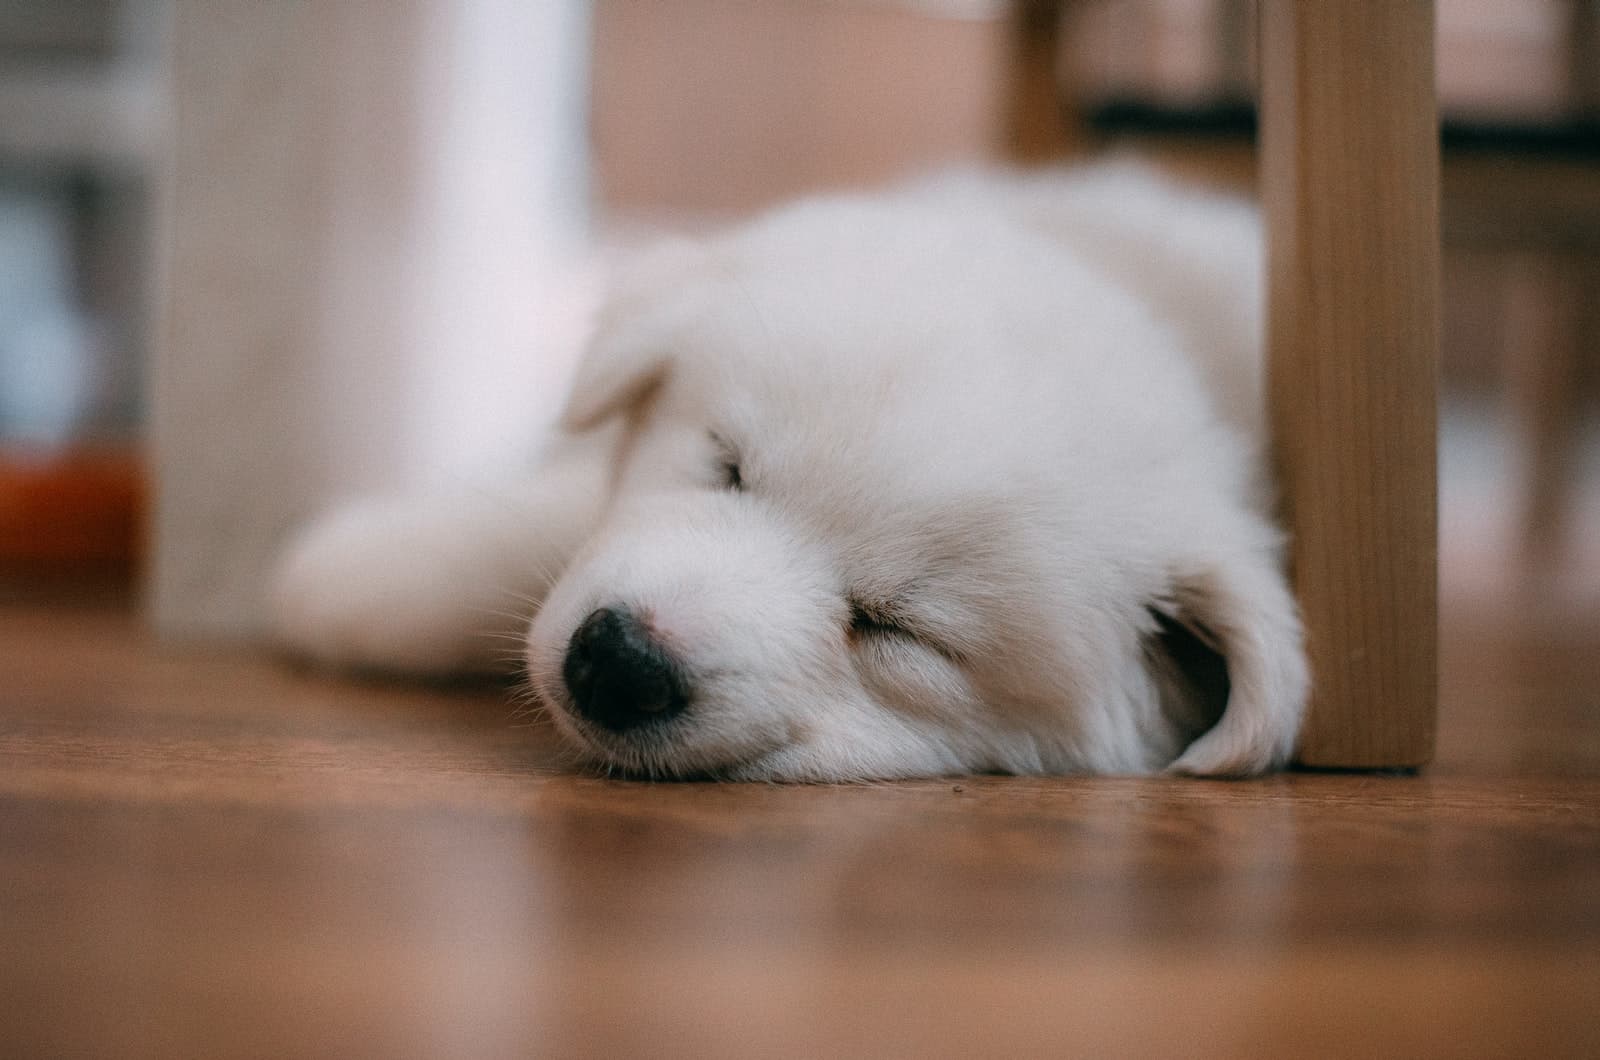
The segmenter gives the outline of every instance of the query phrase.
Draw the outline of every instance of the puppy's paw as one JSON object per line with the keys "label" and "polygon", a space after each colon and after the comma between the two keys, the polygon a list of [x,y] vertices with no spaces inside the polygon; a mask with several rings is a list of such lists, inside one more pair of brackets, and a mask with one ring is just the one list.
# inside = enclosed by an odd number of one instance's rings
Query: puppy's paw
{"label": "puppy's paw", "polygon": [[496,580],[495,559],[462,521],[459,510],[444,502],[426,503],[413,499],[368,501],[345,506],[310,524],[291,542],[273,576],[269,592],[270,617],[279,643],[298,656],[337,669],[429,677],[508,670],[514,665],[514,639],[525,624],[516,614],[516,604]]}

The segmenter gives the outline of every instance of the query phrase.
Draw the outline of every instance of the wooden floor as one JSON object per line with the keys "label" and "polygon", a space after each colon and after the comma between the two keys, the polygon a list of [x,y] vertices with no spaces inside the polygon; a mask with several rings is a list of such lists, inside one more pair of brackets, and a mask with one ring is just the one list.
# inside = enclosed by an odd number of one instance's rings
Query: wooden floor
{"label": "wooden floor", "polygon": [[1299,774],[1264,781],[968,779],[853,787],[650,785],[565,776],[546,732],[513,724],[501,692],[358,687],[295,673],[264,658],[154,648],[124,610],[104,605],[13,601],[0,608],[0,1049],[13,1057],[420,1056],[1598,1056],[1600,1045],[1600,661],[1585,637],[1520,639],[1458,621],[1445,628],[1444,721],[1438,766],[1419,777]]}

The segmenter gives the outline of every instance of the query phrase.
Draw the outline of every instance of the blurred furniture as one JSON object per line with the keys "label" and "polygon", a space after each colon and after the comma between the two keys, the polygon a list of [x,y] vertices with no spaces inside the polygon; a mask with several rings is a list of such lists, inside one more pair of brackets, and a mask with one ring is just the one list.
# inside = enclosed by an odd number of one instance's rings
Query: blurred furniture
{"label": "blurred furniture", "polygon": [[[1527,486],[1523,507],[1524,547],[1531,584],[1539,588],[1558,571],[1568,522],[1582,421],[1581,410],[1588,373],[1600,352],[1600,308],[1595,305],[1594,292],[1600,291],[1600,241],[1592,231],[1586,244],[1580,230],[1575,254],[1569,249],[1547,284],[1553,296],[1546,301],[1543,314],[1532,314],[1528,322],[1533,327],[1547,326],[1553,332],[1543,336],[1545,356],[1534,358],[1513,380],[1528,441],[1525,450]],[[1574,123],[1600,141],[1600,1],[1571,0],[1571,16],[1567,28],[1564,77]]]}
{"label": "blurred furniture", "polygon": [[1015,162],[1027,164],[1055,161],[1068,156],[1080,137],[1075,106],[1062,95],[1071,91],[1070,85],[1058,75],[1059,57],[1063,47],[1063,0],[1014,0],[1011,17],[1004,120],[1004,135],[1008,156]]}
{"label": "blurred furniture", "polygon": [[156,467],[149,598],[156,629],[168,636],[250,637],[265,626],[264,588],[285,534],[334,498],[445,483],[457,488],[514,456],[555,413],[562,386],[549,274],[580,245],[588,220],[584,109],[588,0],[350,0],[338,3],[264,4],[249,0],[178,0],[172,6],[170,93],[176,119],[168,166],[160,337],[152,377],[152,452]]}
{"label": "blurred furniture", "polygon": [[0,575],[9,590],[24,580],[78,576],[129,581],[139,559],[144,480],[137,450],[146,328],[149,190],[162,139],[157,87],[161,25],[158,0],[12,0],[0,4]]}

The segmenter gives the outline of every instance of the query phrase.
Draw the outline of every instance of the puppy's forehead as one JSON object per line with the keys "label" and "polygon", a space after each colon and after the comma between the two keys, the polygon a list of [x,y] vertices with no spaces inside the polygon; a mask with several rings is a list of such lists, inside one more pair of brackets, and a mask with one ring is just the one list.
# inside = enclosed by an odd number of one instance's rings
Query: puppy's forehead
{"label": "puppy's forehead", "polygon": [[838,496],[841,504],[868,509],[941,509],[966,500],[969,507],[1004,481],[1004,445],[995,440],[983,445],[976,413],[962,407],[959,389],[925,377],[901,380],[870,373],[814,369],[776,378],[769,374],[747,387],[729,386],[726,404],[709,414],[738,450],[752,481],[767,481],[775,488],[804,485],[816,495]]}
{"label": "puppy's forehead", "polygon": [[681,375],[682,397],[707,428],[736,448],[748,480],[857,510],[911,511],[930,518],[955,505],[975,509],[988,494],[1007,492],[1023,462],[1014,421],[1034,418],[1026,389],[1007,388],[998,377],[1008,368],[964,356],[951,333],[934,334],[921,319],[885,328],[880,317],[860,326],[840,318],[857,310],[847,306],[832,313],[808,313],[803,320],[766,317],[761,326],[735,312],[700,341]]}
{"label": "puppy's forehead", "polygon": [[1018,504],[1020,490],[1012,465],[998,444],[984,445],[966,437],[928,396],[869,395],[830,385],[796,386],[787,393],[774,389],[734,402],[739,410],[724,426],[738,450],[746,488],[834,545],[848,567],[870,572],[886,586],[980,565],[1018,531],[1026,504]]}
{"label": "puppy's forehead", "polygon": [[[683,348],[681,396],[710,429],[737,449],[747,485],[864,552],[895,545],[922,567],[956,555],[974,555],[986,534],[998,533],[1017,517],[1016,496],[1026,493],[1027,439],[1038,437],[1052,413],[1039,396],[1046,388],[1018,383],[1023,370],[983,313],[964,303],[971,295],[962,279],[919,258],[913,275],[885,267],[875,254],[848,254],[831,259],[829,268],[790,269],[781,256],[743,261],[737,276],[710,298]],[[1019,421],[1039,429],[1017,430]]]}

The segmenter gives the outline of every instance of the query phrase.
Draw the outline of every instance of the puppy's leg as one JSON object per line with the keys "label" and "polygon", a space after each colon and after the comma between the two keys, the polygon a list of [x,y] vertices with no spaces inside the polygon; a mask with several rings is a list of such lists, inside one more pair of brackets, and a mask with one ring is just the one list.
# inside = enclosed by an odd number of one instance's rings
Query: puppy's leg
{"label": "puppy's leg", "polygon": [[610,445],[575,443],[523,479],[429,495],[371,500],[347,505],[310,524],[290,545],[273,578],[269,595],[277,639],[293,652],[327,667],[418,676],[510,671],[520,663],[519,640],[549,588],[596,525],[610,483]]}

